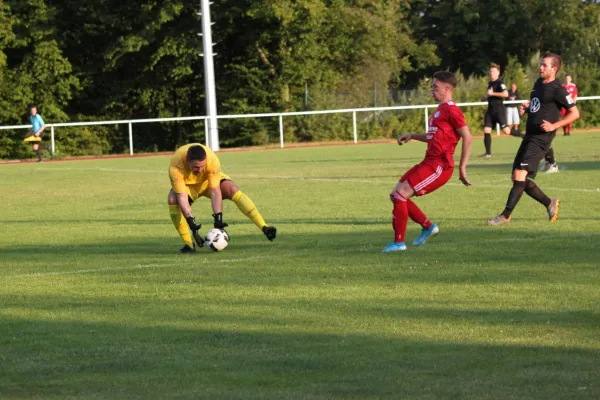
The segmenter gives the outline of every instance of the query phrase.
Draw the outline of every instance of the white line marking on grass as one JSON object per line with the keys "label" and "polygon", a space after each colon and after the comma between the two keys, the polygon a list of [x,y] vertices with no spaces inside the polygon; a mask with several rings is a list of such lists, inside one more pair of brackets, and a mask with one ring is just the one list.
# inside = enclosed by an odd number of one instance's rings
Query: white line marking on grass
{"label": "white line marking on grass", "polygon": [[[393,180],[362,179],[346,178],[315,178],[295,176],[268,176],[246,175],[245,178],[260,179],[296,180],[305,181],[343,182],[369,183],[388,184],[394,184]],[[545,186],[544,189],[551,190],[557,190],[579,192],[597,193],[600,194],[600,188],[593,189],[575,188],[570,188],[548,187]],[[476,184],[478,183],[472,185],[472,187],[477,188],[481,187],[499,189],[509,189],[513,186],[509,184]],[[456,186],[465,186],[461,183],[450,182],[445,185]]]}
{"label": "white line marking on grass", "polygon": [[37,171],[90,171],[113,172],[137,173],[163,173],[167,174],[168,172],[167,170],[163,171],[150,170],[128,169],[124,169],[102,168],[99,167],[95,168],[54,168],[51,167],[47,168],[37,168]]}
{"label": "white line marking on grass", "polygon": [[[133,266],[112,267],[67,271],[41,272],[37,273],[13,275],[8,277],[18,278],[31,277],[42,277],[62,275],[86,274],[111,271],[132,270],[154,268],[163,268],[181,265],[183,263],[168,263],[164,264],[146,264],[144,265],[140,264]],[[198,260],[194,260],[195,263],[207,264],[216,263],[233,263],[250,261],[258,259],[272,258],[272,255],[263,255],[259,256],[254,256],[238,258],[220,259],[216,259],[206,258]],[[283,254],[278,257],[284,257],[297,256],[298,254]]]}
{"label": "white line marking on grass", "polygon": [[[361,179],[349,178],[323,178],[313,177],[291,176],[276,176],[258,175],[254,174],[250,175],[238,174],[237,177],[249,179],[278,180],[318,181],[327,182],[349,182],[364,183],[393,184],[394,180]],[[128,169],[94,168],[37,168],[38,171],[59,171],[63,170],[76,171],[122,172],[127,173],[150,173],[163,174],[167,175],[167,171]],[[593,193],[600,194],[600,188],[593,189],[579,188],[571,188],[549,187],[545,186],[543,190],[550,190],[574,192]],[[476,188],[508,189],[512,188],[510,184],[496,184],[476,183],[471,187]],[[463,186],[462,183],[449,182],[445,185],[454,186]]]}
{"label": "white line marking on grass", "polygon": [[[440,242],[435,243],[430,247],[465,245],[483,243],[537,241],[543,239],[576,238],[591,238],[600,236],[600,232],[596,233],[573,233],[543,234],[526,237],[500,238],[494,238],[479,240]],[[163,268],[180,265],[183,263],[167,263],[165,264],[140,264],[133,266],[112,267],[69,271],[63,271],[45,272],[7,276],[9,278],[20,278],[43,277],[65,275],[87,274],[111,271],[117,271],[156,268]],[[274,255],[272,254],[237,258],[221,259],[216,259],[204,258],[196,261],[203,264],[216,263],[235,263],[268,258],[295,257],[305,253],[301,252]],[[358,248],[349,248],[333,250],[332,253],[340,254],[347,253],[380,251],[378,250],[372,250],[372,246],[362,246]],[[492,227],[490,231],[495,230]]]}
{"label": "white line marking on grass", "polygon": [[[435,246],[450,246],[465,245],[477,243],[482,243],[491,242],[495,243],[500,242],[517,242],[547,239],[574,238],[591,238],[600,236],[600,232],[596,233],[569,233],[549,234],[545,234],[534,236],[491,239],[463,241],[440,242],[436,243],[435,242]],[[492,232],[498,228],[489,227],[491,232]]]}
{"label": "white line marking on grass", "polygon": [[[566,188],[552,187],[544,186],[543,189],[545,191],[551,190],[564,191],[581,192],[596,193],[600,194],[600,188],[595,189],[573,188]],[[481,187],[499,189],[509,189],[513,186],[509,184],[505,185],[501,184],[473,184],[472,187],[476,188]],[[465,186],[461,183],[450,182],[445,185],[458,186]]]}
{"label": "white line marking on grass", "polygon": [[38,273],[15,275],[11,277],[39,277],[59,275],[81,274],[110,271],[115,271],[129,269],[161,268],[171,266],[178,265],[180,264],[148,264],[146,265],[139,265],[123,267],[112,267],[93,269],[69,271],[42,272]]}

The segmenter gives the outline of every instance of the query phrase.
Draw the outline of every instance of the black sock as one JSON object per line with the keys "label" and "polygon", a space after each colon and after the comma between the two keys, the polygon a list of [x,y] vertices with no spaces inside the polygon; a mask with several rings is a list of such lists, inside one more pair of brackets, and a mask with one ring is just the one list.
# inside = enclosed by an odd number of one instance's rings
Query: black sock
{"label": "black sock", "polygon": [[36,149],[35,152],[39,160],[42,160],[41,151],[38,149]]}
{"label": "black sock", "polygon": [[550,148],[545,157],[545,160],[551,164],[554,165],[555,163],[554,151],[553,148]]}
{"label": "black sock", "polygon": [[525,188],[525,192],[531,197],[542,204],[547,208],[551,204],[551,199],[545,195],[537,185],[532,181],[528,179]]}
{"label": "black sock", "polygon": [[486,154],[491,155],[491,140],[492,142],[491,134],[485,133],[484,134],[484,142]]}
{"label": "black sock", "polygon": [[514,181],[513,186],[509,194],[505,209],[501,214],[506,218],[510,217],[511,214],[514,209],[519,201],[524,191],[526,186],[526,182],[522,181]]}

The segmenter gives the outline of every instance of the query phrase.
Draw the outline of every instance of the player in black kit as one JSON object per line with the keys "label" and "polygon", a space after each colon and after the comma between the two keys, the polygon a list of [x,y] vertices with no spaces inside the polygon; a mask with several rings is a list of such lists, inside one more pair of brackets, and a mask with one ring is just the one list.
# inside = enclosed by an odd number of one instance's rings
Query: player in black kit
{"label": "player in black kit", "polygon": [[[520,146],[514,161],[512,178],[513,186],[509,194],[505,209],[501,214],[487,221],[487,225],[496,226],[505,224],[510,221],[512,212],[524,192],[546,207],[549,219],[553,223],[557,220],[560,203],[559,199],[547,197],[531,179],[535,178],[540,160],[546,155],[558,128],[574,122],[580,115],[575,103],[569,94],[556,77],[561,65],[561,57],[550,52],[546,52],[541,56],[539,71],[540,78],[536,81],[530,95],[530,100],[525,102],[520,108],[520,113],[528,113],[526,134]],[[567,109],[565,117],[561,121],[560,112],[563,107]]]}
{"label": "player in black kit", "polygon": [[508,97],[508,91],[506,86],[499,77],[500,73],[500,67],[496,64],[491,64],[489,72],[490,81],[488,83],[488,88],[487,92],[488,98],[488,107],[485,115],[484,128],[484,137],[485,153],[480,156],[490,158],[491,156],[491,136],[492,128],[497,124],[499,124],[505,134],[510,134],[511,131],[506,122],[506,110],[502,100]]}

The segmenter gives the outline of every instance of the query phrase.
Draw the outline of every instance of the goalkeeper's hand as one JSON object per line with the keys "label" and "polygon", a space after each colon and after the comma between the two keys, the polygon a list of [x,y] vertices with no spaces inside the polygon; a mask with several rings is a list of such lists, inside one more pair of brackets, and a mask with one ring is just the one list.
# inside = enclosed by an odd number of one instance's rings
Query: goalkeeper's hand
{"label": "goalkeeper's hand", "polygon": [[223,219],[222,212],[217,213],[213,214],[214,222],[214,228],[219,229],[223,229],[228,226],[228,224],[223,222]]}
{"label": "goalkeeper's hand", "polygon": [[192,216],[191,216],[186,218],[186,220],[191,231],[193,237],[198,247],[203,247],[204,245],[204,240],[200,235],[199,233],[198,233],[201,228],[201,224],[197,224],[194,217]]}

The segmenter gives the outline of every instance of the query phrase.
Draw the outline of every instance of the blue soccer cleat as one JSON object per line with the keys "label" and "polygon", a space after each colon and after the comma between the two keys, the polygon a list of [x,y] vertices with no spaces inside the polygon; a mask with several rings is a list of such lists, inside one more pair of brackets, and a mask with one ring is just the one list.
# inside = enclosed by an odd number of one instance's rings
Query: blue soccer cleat
{"label": "blue soccer cleat", "polygon": [[432,224],[429,229],[424,229],[422,230],[420,235],[412,242],[413,246],[420,246],[424,244],[430,236],[433,236],[439,233],[439,229],[437,225],[436,224]]}
{"label": "blue soccer cleat", "polygon": [[407,245],[403,242],[391,242],[381,251],[385,253],[397,251],[403,251],[407,250]]}

